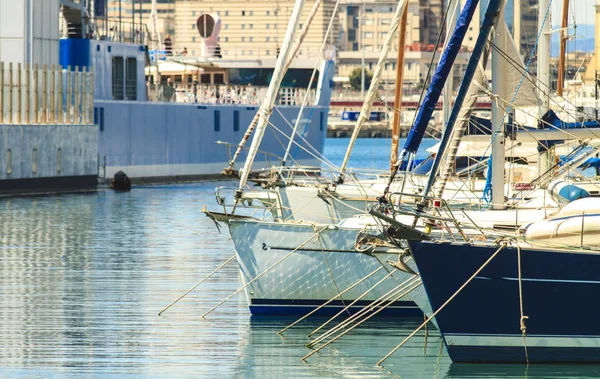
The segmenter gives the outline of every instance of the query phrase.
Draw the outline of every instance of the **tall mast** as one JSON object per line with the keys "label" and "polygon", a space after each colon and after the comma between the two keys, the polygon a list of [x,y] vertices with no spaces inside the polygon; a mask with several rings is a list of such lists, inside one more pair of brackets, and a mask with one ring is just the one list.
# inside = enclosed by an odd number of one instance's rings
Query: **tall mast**
{"label": "tall mast", "polygon": [[[550,50],[549,41],[550,37],[549,32],[550,28],[549,9],[549,0],[539,0],[538,27],[540,31],[540,37],[538,47],[538,79],[540,83],[539,87],[541,103],[540,115],[544,114],[549,108],[550,83],[549,66],[549,60]],[[545,145],[538,144],[538,175],[545,173],[552,166],[553,154]],[[541,182],[539,186],[545,187],[548,182]]]}
{"label": "tall mast", "polygon": [[540,83],[540,97],[544,109],[541,110],[542,114],[546,112],[549,108],[550,80],[549,66],[550,46],[550,23],[548,6],[549,8],[549,0],[539,0],[538,11],[538,30],[540,30],[540,36],[538,46],[537,76]]}
{"label": "tall mast", "polygon": [[561,29],[560,49],[559,62],[558,73],[557,94],[562,97],[563,94],[563,89],[565,77],[566,53],[567,36],[568,18],[569,0],[563,0],[562,18]]}
{"label": "tall mast", "polygon": [[[495,96],[495,101],[492,102],[492,149],[491,170],[492,176],[491,181],[492,209],[505,209],[504,191],[505,158],[504,111],[498,99],[506,99],[505,79],[507,74],[506,67],[506,60],[501,54],[507,50],[507,41],[506,28],[496,28],[494,42],[495,48],[492,49],[492,91]],[[505,12],[501,12],[500,18],[501,20]]]}
{"label": "tall mast", "polygon": [[343,161],[340,170],[340,175],[337,181],[339,183],[343,182],[346,169],[354,144],[363,125],[369,118],[371,107],[377,93],[379,84],[383,70],[391,44],[396,34],[402,13],[408,4],[408,0],[400,0],[398,4],[387,34],[385,41],[382,47],[377,65],[375,68],[373,77],[365,98],[360,114],[356,123]]}
{"label": "tall mast", "polygon": [[256,129],[240,179],[239,187],[236,193],[236,198],[240,198],[242,194],[261,142],[267,125],[274,106],[277,94],[284,75],[284,68],[290,54],[295,32],[300,21],[302,9],[306,0],[296,0],[283,42],[280,54],[277,60],[269,87],[263,102],[258,112],[259,118]]}
{"label": "tall mast", "polygon": [[[427,184],[423,192],[423,196],[427,196],[432,188],[440,165],[442,160],[445,155],[448,144],[461,110],[482,57],[492,29],[497,24],[501,10],[504,6],[505,0],[490,0],[472,53],[466,69],[448,121],[444,130],[438,151],[431,169]],[[461,15],[457,23],[457,28],[467,29],[469,24],[463,20]],[[415,148],[412,152],[416,152]]]}
{"label": "tall mast", "polygon": [[406,28],[408,12],[406,8],[403,13],[399,28],[398,37],[398,53],[396,71],[396,82],[394,104],[394,109],[392,125],[392,136],[391,159],[391,169],[393,173],[395,163],[398,158],[398,152],[400,133],[400,124],[401,120],[400,117],[402,109],[402,93],[403,79],[404,57],[406,34]]}

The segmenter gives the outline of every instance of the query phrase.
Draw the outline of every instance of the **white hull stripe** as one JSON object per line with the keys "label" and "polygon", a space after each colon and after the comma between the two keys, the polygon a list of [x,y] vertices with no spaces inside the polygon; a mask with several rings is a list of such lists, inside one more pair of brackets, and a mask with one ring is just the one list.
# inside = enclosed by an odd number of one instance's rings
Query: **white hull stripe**
{"label": "white hull stripe", "polygon": [[[524,341],[522,335],[473,335],[451,334],[444,334],[447,345],[452,346],[509,347],[524,347]],[[551,348],[600,348],[600,336],[556,336],[530,335],[526,337],[526,343],[528,348],[542,348],[546,347]]]}

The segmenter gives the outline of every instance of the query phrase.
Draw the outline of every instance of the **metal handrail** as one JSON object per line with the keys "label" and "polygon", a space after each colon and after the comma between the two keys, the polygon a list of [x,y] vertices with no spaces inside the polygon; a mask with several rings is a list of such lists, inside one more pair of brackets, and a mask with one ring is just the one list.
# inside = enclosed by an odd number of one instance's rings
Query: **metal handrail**
{"label": "metal handrail", "polygon": [[[235,209],[261,209],[270,211],[273,217],[277,217],[277,213],[273,212],[275,208],[281,218],[284,218],[284,213],[283,204],[280,195],[277,191],[266,189],[245,191],[242,199],[233,203],[227,203],[227,196],[226,191],[232,193],[229,198],[233,199],[233,195],[237,190],[237,188],[220,186],[215,188],[215,195],[217,204],[223,207],[223,211],[227,214],[228,208]],[[262,201],[248,196],[253,193],[267,193],[267,201],[274,205],[268,206]],[[258,200],[260,204],[254,204],[254,200]]]}

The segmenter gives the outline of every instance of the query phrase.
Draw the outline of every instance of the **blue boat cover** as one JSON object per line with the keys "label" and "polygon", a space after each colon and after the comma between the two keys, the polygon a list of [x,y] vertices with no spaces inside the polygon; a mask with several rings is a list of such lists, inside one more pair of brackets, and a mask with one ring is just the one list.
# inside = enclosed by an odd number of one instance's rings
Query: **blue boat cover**
{"label": "blue boat cover", "polygon": [[567,129],[590,128],[600,128],[600,122],[595,121],[579,122],[566,122],[561,120],[552,110],[548,110],[542,117],[538,124],[540,129],[546,129],[550,127],[550,125],[560,129]]}
{"label": "blue boat cover", "polygon": [[478,37],[466,69],[450,115],[443,134],[438,151],[438,155],[435,159],[427,185],[424,190],[424,195],[427,196],[429,191],[432,187],[440,164],[459,114],[480,61],[492,29],[496,23],[502,6],[505,1],[499,0],[490,0]]}
{"label": "blue boat cover", "polygon": [[451,69],[457,55],[458,54],[472,18],[478,4],[478,0],[467,0],[458,20],[454,31],[443,52],[425,97],[404,146],[404,151],[416,153],[424,136],[427,127]]}

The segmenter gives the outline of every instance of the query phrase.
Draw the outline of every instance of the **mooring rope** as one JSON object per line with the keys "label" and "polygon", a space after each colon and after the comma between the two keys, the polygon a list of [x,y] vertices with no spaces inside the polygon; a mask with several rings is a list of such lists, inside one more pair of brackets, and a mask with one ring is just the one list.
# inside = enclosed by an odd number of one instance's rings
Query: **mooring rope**
{"label": "mooring rope", "polygon": [[477,269],[475,273],[443,304],[414,331],[376,364],[381,366],[383,362],[389,358],[393,354],[401,347],[405,344],[419,331],[430,321],[453,300],[475,277],[497,256],[499,252],[503,250],[509,243],[505,240],[500,241],[501,245],[479,269]]}

